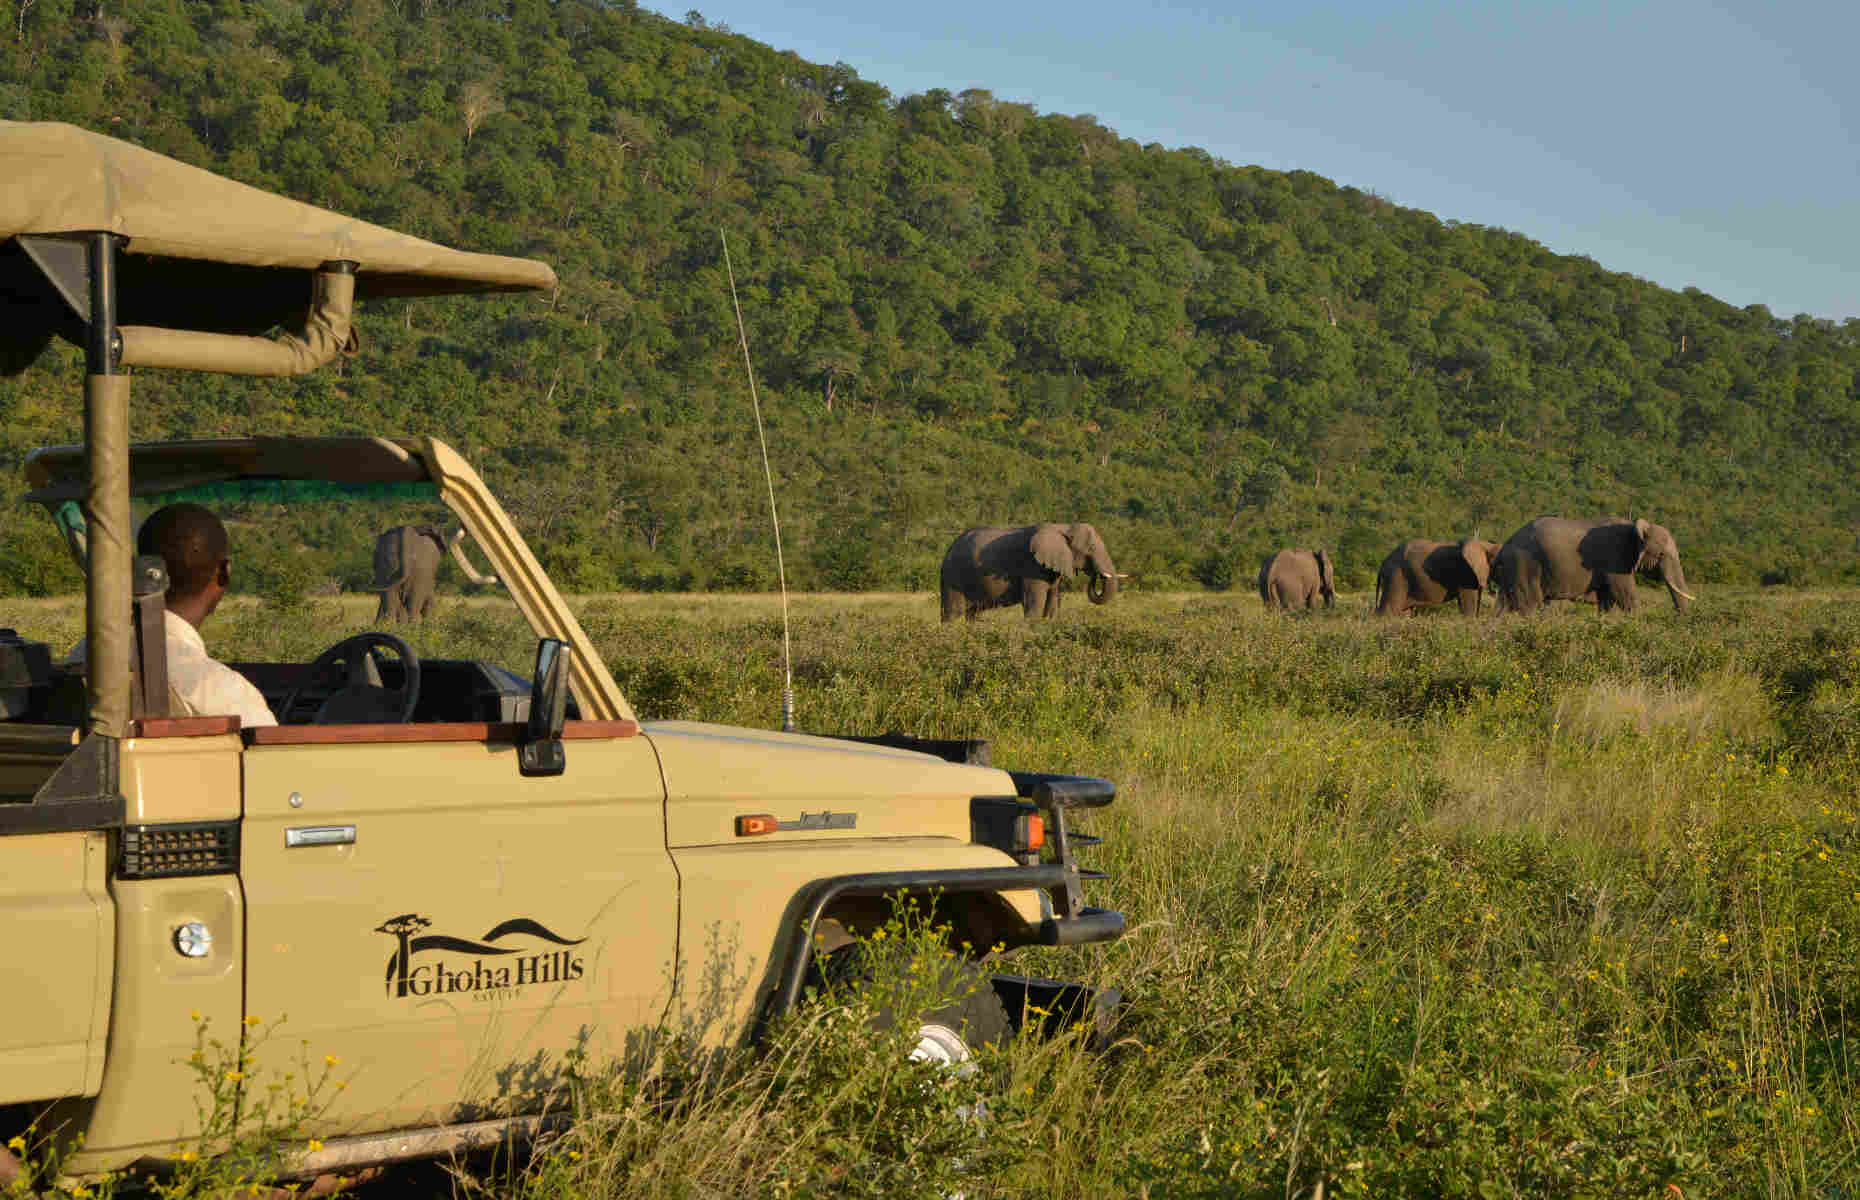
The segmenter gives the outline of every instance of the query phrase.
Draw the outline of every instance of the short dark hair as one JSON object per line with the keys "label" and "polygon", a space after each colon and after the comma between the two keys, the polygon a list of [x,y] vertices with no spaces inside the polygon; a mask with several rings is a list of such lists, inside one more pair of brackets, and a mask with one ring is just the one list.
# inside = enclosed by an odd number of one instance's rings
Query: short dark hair
{"label": "short dark hair", "polygon": [[214,582],[221,563],[228,559],[229,541],[224,525],[212,511],[198,504],[182,502],[163,506],[145,520],[137,534],[137,553],[162,556],[169,572],[169,596],[189,596],[201,592]]}

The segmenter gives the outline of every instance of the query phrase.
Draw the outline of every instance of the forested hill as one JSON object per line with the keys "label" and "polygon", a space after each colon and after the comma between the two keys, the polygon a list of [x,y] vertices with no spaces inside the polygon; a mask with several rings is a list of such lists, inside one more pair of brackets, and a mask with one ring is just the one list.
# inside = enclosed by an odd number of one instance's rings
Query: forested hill
{"label": "forested hill", "polygon": [[[541,257],[562,277],[556,296],[376,304],[362,315],[363,354],[339,370],[278,384],[144,372],[137,385],[136,436],[345,431],[440,434],[475,459],[567,587],[766,587],[774,575],[752,417],[721,250],[726,233],[770,432],[792,579],[805,587],[930,587],[943,546],[965,524],[1055,518],[1093,520],[1141,587],[1249,582],[1260,553],[1281,543],[1330,546],[1357,587],[1401,537],[1506,534],[1540,513],[1648,515],[1676,531],[1692,583],[1860,579],[1854,459],[1860,430],[1860,326],[1732,307],[1696,290],[1675,293],[1500,229],[1458,223],[1302,172],[1281,173],[1124,139],[1089,116],[1043,114],[980,89],[896,97],[842,65],[811,64],[710,23],[590,0],[12,0],[0,43],[0,118],[72,121],[279,192],[468,249]],[[79,355],[63,347],[0,387],[7,472],[30,445],[77,436]],[[42,522],[13,505],[0,529],[0,587],[14,592],[76,586]],[[298,524],[253,549],[355,584],[368,564],[320,559],[322,535]]]}

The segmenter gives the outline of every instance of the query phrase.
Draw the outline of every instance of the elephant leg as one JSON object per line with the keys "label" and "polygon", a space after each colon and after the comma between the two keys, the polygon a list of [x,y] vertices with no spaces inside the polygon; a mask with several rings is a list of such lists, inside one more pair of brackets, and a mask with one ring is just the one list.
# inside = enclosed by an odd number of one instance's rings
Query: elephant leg
{"label": "elephant leg", "polygon": [[1617,607],[1626,612],[1634,612],[1636,603],[1636,590],[1633,574],[1598,574],[1595,592],[1599,611],[1605,612]]}
{"label": "elephant leg", "polygon": [[388,623],[392,616],[392,589],[384,589],[380,594],[374,623],[378,626]]}
{"label": "elephant leg", "polygon": [[1047,591],[1050,585],[1045,580],[1025,579],[1022,586],[1022,603],[1024,615],[1029,619],[1044,617],[1047,598]]}
{"label": "elephant leg", "polygon": [[941,594],[941,622],[947,623],[953,620],[966,606],[965,599],[960,592],[946,587]]}
{"label": "elephant leg", "polygon": [[1049,587],[1046,602],[1044,608],[1044,616],[1049,619],[1058,618],[1063,591],[1061,587],[1055,583]]}
{"label": "elephant leg", "polygon": [[1460,612],[1467,617],[1476,616],[1479,611],[1482,593],[1478,589],[1470,588],[1460,588],[1458,593]]}

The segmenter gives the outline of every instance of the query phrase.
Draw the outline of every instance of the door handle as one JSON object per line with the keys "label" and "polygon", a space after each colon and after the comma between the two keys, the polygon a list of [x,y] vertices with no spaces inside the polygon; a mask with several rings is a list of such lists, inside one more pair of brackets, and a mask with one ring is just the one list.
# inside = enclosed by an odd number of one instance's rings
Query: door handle
{"label": "door handle", "polygon": [[287,848],[310,846],[341,845],[353,844],[356,840],[356,827],[352,825],[290,827],[285,830]]}

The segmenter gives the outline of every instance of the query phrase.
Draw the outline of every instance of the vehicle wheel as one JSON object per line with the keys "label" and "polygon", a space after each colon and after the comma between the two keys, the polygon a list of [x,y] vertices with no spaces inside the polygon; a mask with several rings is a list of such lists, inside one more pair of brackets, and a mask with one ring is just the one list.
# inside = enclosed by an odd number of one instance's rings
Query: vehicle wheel
{"label": "vehicle wheel", "polygon": [[953,1067],[970,1062],[974,1049],[987,1044],[1003,1045],[1011,1035],[1012,1028],[1005,1009],[985,974],[970,964],[956,963],[966,978],[962,986],[974,983],[977,989],[956,1002],[919,1018],[916,1031],[917,1040],[909,1056],[912,1060]]}
{"label": "vehicle wheel", "polygon": [[[985,970],[963,959],[952,956],[943,959],[938,969],[940,990],[959,997],[941,1008],[914,1016],[916,1037],[909,1055],[913,1060],[953,1066],[969,1062],[976,1048],[989,1044],[1002,1045],[1012,1036],[1012,1023]],[[818,967],[827,980],[854,983],[871,977],[858,945],[851,945],[827,955]],[[880,1030],[893,1030],[899,1026],[899,1015],[881,1007],[872,1023]]]}

